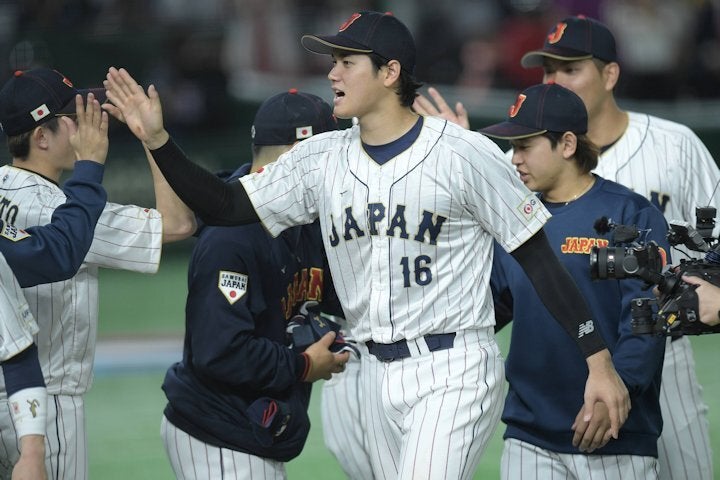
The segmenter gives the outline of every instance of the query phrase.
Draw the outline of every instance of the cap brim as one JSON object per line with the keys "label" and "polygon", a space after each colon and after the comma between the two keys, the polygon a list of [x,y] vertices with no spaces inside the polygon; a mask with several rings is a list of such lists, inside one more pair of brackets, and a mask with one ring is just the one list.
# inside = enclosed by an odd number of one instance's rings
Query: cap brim
{"label": "cap brim", "polygon": [[334,50],[340,50],[358,53],[371,53],[374,51],[358,43],[336,35],[332,36],[303,35],[301,38],[301,43],[304,48],[311,52],[321,54],[332,54]]}
{"label": "cap brim", "polygon": [[563,61],[574,61],[594,58],[591,54],[578,52],[555,50],[557,51],[546,50],[530,51],[524,55],[521,60],[521,65],[525,68],[543,67],[543,60],[545,57]]}
{"label": "cap brim", "polygon": [[[78,89],[77,92],[86,100],[88,93],[92,93],[101,105],[107,101],[106,89],[102,88],[91,88],[89,89]],[[72,114],[76,113],[75,103],[73,99],[66,104],[57,114]]]}
{"label": "cap brim", "polygon": [[542,134],[547,132],[547,130],[539,130],[535,128],[527,127],[506,121],[501,123],[495,124],[477,131],[491,137],[508,140],[513,140],[531,137]]}

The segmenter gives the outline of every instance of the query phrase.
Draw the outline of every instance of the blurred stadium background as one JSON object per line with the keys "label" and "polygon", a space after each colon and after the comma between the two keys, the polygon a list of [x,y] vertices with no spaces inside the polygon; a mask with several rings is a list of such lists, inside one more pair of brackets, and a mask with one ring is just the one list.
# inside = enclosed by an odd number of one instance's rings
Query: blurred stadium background
{"label": "blurred stadium background", "polygon": [[[353,12],[362,9],[392,11],[410,27],[418,46],[417,78],[427,85],[438,86],[451,104],[460,99],[469,110],[473,129],[503,118],[517,91],[541,80],[541,71],[520,69],[519,59],[526,50],[539,47],[549,27],[568,14],[587,14],[608,23],[618,39],[622,72],[617,94],[621,107],[642,111],[687,124],[700,136],[717,160],[720,156],[720,0],[403,0],[389,1],[323,0],[0,0],[0,83],[16,70],[42,65],[59,69],[79,87],[100,86],[108,66],[126,67],[143,85],[156,84],[163,103],[168,128],[192,159],[212,170],[234,168],[250,159],[249,129],[255,109],[266,96],[294,87],[331,99],[326,77],[329,59],[304,52],[297,39],[304,33],[330,33]],[[186,262],[193,240],[166,246],[159,274],[150,277],[106,270],[101,275],[101,319],[96,383],[87,399],[91,478],[114,479],[172,479],[159,436],[159,419],[165,400],[159,387],[166,367],[179,356],[182,341]],[[112,201],[153,206],[151,180],[140,145],[114,121],[105,183]],[[720,452],[720,378],[716,372],[718,336],[693,338],[699,371],[711,417],[714,452]],[[291,478],[341,478],[340,470],[322,446],[316,395],[313,404],[314,427],[305,452],[287,467]],[[496,478],[501,445],[499,433],[489,448],[476,478]],[[8,162],[6,149],[0,149],[0,162]]]}

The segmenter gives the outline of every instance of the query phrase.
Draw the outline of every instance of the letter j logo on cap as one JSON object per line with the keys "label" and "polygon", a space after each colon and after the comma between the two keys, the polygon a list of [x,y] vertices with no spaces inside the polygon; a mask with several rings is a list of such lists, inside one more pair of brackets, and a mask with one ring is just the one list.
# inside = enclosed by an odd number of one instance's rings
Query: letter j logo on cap
{"label": "letter j logo on cap", "polygon": [[516,116],[527,97],[523,94],[519,94],[515,102],[509,109],[508,115],[512,118]]}
{"label": "letter j logo on cap", "polygon": [[550,45],[551,44],[557,43],[562,37],[567,27],[567,23],[562,22],[557,24],[555,30],[549,34],[548,33],[547,40]]}

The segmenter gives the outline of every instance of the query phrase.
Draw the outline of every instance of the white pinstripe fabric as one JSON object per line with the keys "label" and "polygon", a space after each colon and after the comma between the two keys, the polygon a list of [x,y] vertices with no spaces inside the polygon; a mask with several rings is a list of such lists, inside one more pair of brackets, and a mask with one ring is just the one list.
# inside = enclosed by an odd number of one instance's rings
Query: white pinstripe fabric
{"label": "white pinstripe fabric", "polygon": [[[643,114],[629,112],[629,125],[625,133],[614,145],[601,155],[598,167],[595,172],[604,177],[627,186],[642,195],[661,204],[667,220],[684,220],[695,224],[695,207],[711,205],[720,210],[720,171],[708,150],[691,130],[683,125]],[[707,413],[708,409],[702,398],[702,389],[696,376],[691,344],[686,338],[668,344],[665,354],[660,401],[663,414],[664,426],[658,445],[661,480],[678,480],[682,479],[713,480],[713,470]],[[676,250],[672,252],[674,264],[683,256]]]}
{"label": "white pinstripe fabric", "polygon": [[528,443],[511,438],[505,440],[501,463],[501,480],[588,480],[592,479],[613,480],[652,480],[658,478],[657,459],[650,457],[626,455],[597,455],[563,454],[549,451]]}
{"label": "white pinstripe fabric", "polygon": [[689,338],[685,337],[672,342],[668,341],[665,354],[660,403],[664,423],[663,432],[658,442],[660,475],[661,479],[683,480],[688,479],[713,480],[713,458],[709,440],[709,429],[708,408],[702,398],[702,389],[697,379],[692,349]]}
{"label": "white pinstripe fabric", "polygon": [[[162,236],[162,219],[159,212],[139,207],[108,203],[99,219],[91,248],[77,275],[70,280],[23,289],[28,303],[39,324],[40,331],[37,340],[40,360],[49,394],[81,395],[89,388],[92,376],[98,315],[98,268],[113,268],[145,273],[154,273],[159,265]],[[6,165],[0,168],[0,194],[18,209],[13,223],[20,228],[49,223],[54,209],[67,199],[57,185],[32,172]],[[0,394],[4,396],[4,383]]]}
{"label": "white pinstripe fabric", "polygon": [[287,478],[284,463],[232,450],[209,445],[191,436],[176,427],[163,416],[161,422],[161,434],[165,450],[177,480],[283,480]]}
{"label": "white pinstripe fabric", "polygon": [[33,335],[37,333],[38,327],[31,312],[22,290],[14,274],[1,253],[0,255],[0,361],[6,360],[25,350],[33,343]]}
{"label": "white pinstripe fabric", "polygon": [[[154,273],[159,265],[162,237],[162,217],[156,210],[108,203],[97,224],[91,248],[77,274],[70,280],[24,289],[23,292],[33,314],[38,321],[39,331],[36,339],[40,362],[49,394],[65,396],[82,395],[91,387],[98,317],[98,268],[113,268],[145,273]],[[6,165],[0,168],[0,195],[10,202],[6,212],[6,220],[20,228],[50,223],[54,209],[66,201],[65,195],[57,185],[32,172]],[[84,438],[86,432],[72,430],[82,422],[67,421],[75,416],[78,408],[61,400],[58,404],[60,409],[69,408],[58,415],[57,438],[63,439]],[[87,470],[87,454],[84,442],[77,440],[75,451],[78,461],[86,462],[84,467],[77,467],[80,473]],[[0,399],[6,399],[4,383],[0,378]],[[6,426],[10,419],[3,416],[0,422]],[[4,431],[2,439],[10,444],[17,443],[7,439]],[[84,478],[70,476],[50,478]],[[50,469],[49,474],[54,475],[55,470]]]}
{"label": "white pinstripe fabric", "polygon": [[[359,127],[317,135],[300,143],[262,171],[240,179],[265,227],[275,236],[290,225],[308,223],[319,217],[334,283],[353,336],[358,342],[390,343],[403,339],[415,339],[430,333],[448,333],[493,325],[492,302],[489,290],[490,261],[494,238],[509,251],[516,248],[541,228],[550,215],[504,163],[502,153],[492,141],[477,132],[470,132],[436,118],[426,116],[421,133],[414,144],[382,167],[368,157],[361,145]],[[427,231],[415,238],[425,214],[436,222],[440,216],[445,219],[433,243]],[[357,227],[345,232],[349,210]]]}
{"label": "white pinstripe fabric", "polygon": [[338,461],[345,474],[352,480],[369,480],[373,478],[368,451],[369,446],[366,434],[366,427],[365,413],[362,407],[365,402],[363,390],[360,386],[360,373],[362,364],[368,358],[358,359],[352,354],[343,373],[332,376],[331,380],[323,382],[321,397],[321,416],[324,440],[326,446]]}
{"label": "white pinstripe fabric", "polygon": [[[46,447],[46,466],[49,478],[64,480],[84,480],[88,479],[87,454],[87,440],[85,430],[85,422],[84,401],[82,396],[48,395],[48,411],[45,443]],[[10,407],[6,399],[0,401],[2,415],[0,415],[0,479],[11,479],[12,466],[19,460],[19,444],[10,415]]]}
{"label": "white pinstripe fabric", "polygon": [[376,479],[420,480],[425,479],[463,479],[472,478],[481,456],[499,421],[502,408],[504,369],[503,361],[492,335],[484,331],[466,331],[456,337],[454,348],[387,363],[380,362],[364,350],[361,387],[365,393],[365,412],[372,467]]}

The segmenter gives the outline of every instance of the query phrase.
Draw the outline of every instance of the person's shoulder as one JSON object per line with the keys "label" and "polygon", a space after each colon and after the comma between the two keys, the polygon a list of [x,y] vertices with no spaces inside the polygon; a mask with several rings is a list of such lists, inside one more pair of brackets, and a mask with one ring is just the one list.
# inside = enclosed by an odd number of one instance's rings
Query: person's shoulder
{"label": "person's shoulder", "polygon": [[253,249],[257,246],[265,246],[274,240],[260,223],[249,223],[251,224],[232,226],[204,226],[198,237],[198,242],[215,247],[227,246],[228,247],[241,248],[246,250]]}
{"label": "person's shoulder", "polygon": [[5,188],[9,186],[15,186],[22,185],[23,188],[40,187],[46,187],[53,191],[59,191],[60,187],[50,180],[38,173],[11,165],[3,165],[0,169],[0,187]]}
{"label": "person's shoulder", "polygon": [[[319,157],[325,156],[332,152],[337,152],[343,150],[347,145],[353,141],[353,132],[358,127],[352,127],[347,129],[324,132],[314,135],[297,143],[287,152],[282,154],[279,158],[281,161],[289,161],[291,164],[300,159],[316,159]],[[359,130],[357,136],[359,139]]]}
{"label": "person's shoulder", "polygon": [[658,131],[665,135],[689,136],[696,137],[696,134],[687,126],[675,121],[640,112],[629,111],[628,114],[631,127],[639,128],[645,130]]}
{"label": "person's shoulder", "polygon": [[478,150],[478,148],[485,149],[493,149],[494,153],[501,152],[495,142],[488,137],[476,131],[466,129],[452,122],[438,117],[424,116],[424,130],[430,134],[438,136],[441,142],[452,147],[454,150]]}
{"label": "person's shoulder", "polygon": [[605,196],[612,196],[616,197],[616,202],[622,204],[631,205],[638,209],[644,208],[652,206],[651,202],[645,197],[637,193],[625,186],[616,182],[601,177],[597,177],[601,183],[600,188]]}
{"label": "person's shoulder", "polygon": [[432,116],[424,116],[423,119],[424,125],[428,130],[449,136],[460,137],[472,137],[476,135],[481,135],[477,132],[466,129],[452,122],[440,117]]}

